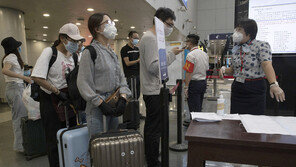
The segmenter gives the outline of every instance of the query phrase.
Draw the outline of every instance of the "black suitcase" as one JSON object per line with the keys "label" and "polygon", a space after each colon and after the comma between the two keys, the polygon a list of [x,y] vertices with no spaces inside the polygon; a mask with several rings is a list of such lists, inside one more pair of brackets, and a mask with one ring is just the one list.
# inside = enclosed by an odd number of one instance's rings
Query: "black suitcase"
{"label": "black suitcase", "polygon": [[28,161],[34,158],[41,156],[46,155],[47,152],[46,147],[45,134],[42,123],[42,120],[40,119],[33,121],[34,120],[29,120],[28,117],[22,117],[21,120],[21,127],[22,131],[23,143],[24,152],[25,156]]}
{"label": "black suitcase", "polygon": [[140,122],[139,104],[139,102],[137,98],[136,99],[137,95],[136,82],[136,77],[131,77],[131,84],[132,98],[128,103],[125,111],[123,115],[123,124],[119,126],[124,129],[132,129],[136,130],[139,128]]}

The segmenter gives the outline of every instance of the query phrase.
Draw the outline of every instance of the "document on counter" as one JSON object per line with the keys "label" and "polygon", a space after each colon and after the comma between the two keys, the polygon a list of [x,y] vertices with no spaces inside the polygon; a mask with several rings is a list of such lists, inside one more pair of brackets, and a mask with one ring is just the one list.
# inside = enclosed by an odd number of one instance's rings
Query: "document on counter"
{"label": "document on counter", "polygon": [[215,113],[198,112],[192,112],[191,115],[193,120],[195,120],[199,122],[215,122],[220,121],[222,120],[220,116],[219,116]]}
{"label": "document on counter", "polygon": [[[245,115],[240,115],[242,123],[248,133],[252,133],[269,134],[274,134],[289,135],[293,135],[293,133],[289,132],[290,126],[293,126],[292,123],[293,122],[288,123],[284,123],[286,119],[284,118],[276,118],[269,116],[265,116]],[[294,124],[295,127],[296,123],[296,121]]]}
{"label": "document on counter", "polygon": [[275,121],[282,127],[287,131],[288,131],[290,135],[295,135],[296,137],[296,117],[292,117],[276,116],[272,116],[274,117],[270,117]]}
{"label": "document on counter", "polygon": [[241,118],[239,114],[224,114],[223,116],[222,114],[222,119],[225,120],[241,120]]}

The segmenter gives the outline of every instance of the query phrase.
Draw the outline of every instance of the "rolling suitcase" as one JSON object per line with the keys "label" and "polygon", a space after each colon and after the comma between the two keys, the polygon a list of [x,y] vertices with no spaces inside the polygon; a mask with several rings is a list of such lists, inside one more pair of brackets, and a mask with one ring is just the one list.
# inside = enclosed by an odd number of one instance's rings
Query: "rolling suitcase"
{"label": "rolling suitcase", "polygon": [[105,133],[100,133],[93,136],[90,141],[90,149],[91,163],[92,167],[144,167],[144,147],[143,138],[140,133],[134,130],[120,130],[118,131],[112,131]]}
{"label": "rolling suitcase", "polygon": [[[88,130],[86,125],[78,125],[74,127],[69,127],[67,112],[66,113],[65,111],[66,118],[66,120],[67,128],[60,129],[57,133],[58,146],[59,158],[60,167],[89,167],[89,154],[88,150],[89,142],[89,135]],[[67,111],[66,106],[64,110]]]}
{"label": "rolling suitcase", "polygon": [[131,77],[131,84],[132,98],[128,103],[125,111],[123,115],[123,125],[119,125],[124,129],[132,129],[136,130],[139,128],[140,122],[139,104],[139,102],[137,98],[136,80],[136,77]]}
{"label": "rolling suitcase", "polygon": [[29,120],[28,117],[22,117],[21,120],[21,125],[23,141],[24,155],[25,153],[26,160],[30,160],[36,157],[43,156],[41,155],[46,155],[47,152],[46,147],[45,135],[42,123],[42,120],[40,119],[33,121],[34,120]]}

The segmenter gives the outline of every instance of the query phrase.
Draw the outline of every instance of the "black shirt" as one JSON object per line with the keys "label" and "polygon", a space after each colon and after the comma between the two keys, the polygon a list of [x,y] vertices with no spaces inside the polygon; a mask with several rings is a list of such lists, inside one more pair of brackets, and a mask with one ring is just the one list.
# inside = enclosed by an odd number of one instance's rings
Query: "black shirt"
{"label": "black shirt", "polygon": [[139,59],[139,48],[137,47],[131,48],[127,43],[121,50],[121,55],[122,59],[123,69],[126,77],[129,77],[133,75],[139,75],[139,63],[133,64],[135,65],[127,66],[126,65],[124,59],[126,57],[130,58],[129,59],[129,61],[134,61]]}

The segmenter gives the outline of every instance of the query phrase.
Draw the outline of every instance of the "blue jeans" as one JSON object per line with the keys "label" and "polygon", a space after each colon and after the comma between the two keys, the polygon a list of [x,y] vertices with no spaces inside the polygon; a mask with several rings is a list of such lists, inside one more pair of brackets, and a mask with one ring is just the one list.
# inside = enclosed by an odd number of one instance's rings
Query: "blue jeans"
{"label": "blue jeans", "polygon": [[13,149],[16,151],[24,151],[23,148],[22,142],[23,144],[23,142],[21,126],[21,118],[27,116],[27,112],[22,100],[22,96],[24,88],[24,84],[20,83],[12,82],[10,82],[6,84],[6,98],[10,107],[11,107],[12,111],[12,120],[14,136],[14,144]]}
{"label": "blue jeans", "polygon": [[[86,115],[88,131],[89,131],[90,137],[95,134],[99,133],[104,132],[103,118],[103,114],[99,107],[95,106],[89,102],[87,102],[86,111]],[[115,129],[117,129],[118,125],[118,118],[116,117],[110,116],[106,116],[106,127],[107,131]]]}

